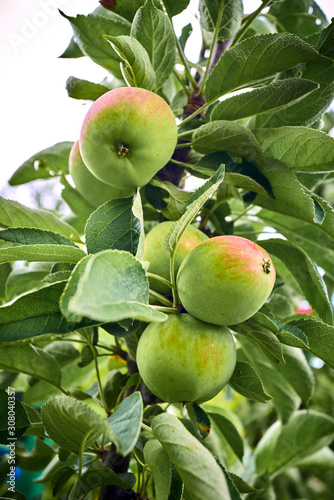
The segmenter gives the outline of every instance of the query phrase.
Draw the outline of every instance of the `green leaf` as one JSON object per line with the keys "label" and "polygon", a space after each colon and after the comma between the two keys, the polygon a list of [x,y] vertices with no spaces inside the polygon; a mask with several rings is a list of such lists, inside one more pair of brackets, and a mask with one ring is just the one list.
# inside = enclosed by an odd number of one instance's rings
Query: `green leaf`
{"label": "green leaf", "polygon": [[264,403],[273,398],[264,391],[263,385],[259,376],[254,369],[248,362],[242,361],[237,361],[235,369],[231,378],[228,383],[234,390],[250,400],[256,401],[260,403]]}
{"label": "green leaf", "polygon": [[180,13],[187,8],[187,7],[190,2],[190,0],[164,0],[164,4],[169,16],[171,17],[176,15]]}
{"label": "green leaf", "polygon": [[156,497],[160,500],[168,500],[171,483],[171,468],[169,458],[163,447],[158,440],[152,439],[146,443],[143,451],[145,460],[145,464],[149,467],[153,475]]}
{"label": "green leaf", "polygon": [[287,345],[290,345],[294,347],[307,348],[309,344],[308,345],[308,340],[306,335],[300,329],[296,327],[279,320],[277,318],[271,317],[272,321],[277,325],[279,329],[277,332],[277,336],[281,342]]}
{"label": "green leaf", "polygon": [[137,391],[124,399],[111,416],[106,419],[111,428],[114,438],[114,442],[118,452],[124,456],[131,452],[137,442],[140,433],[143,414],[143,401],[140,392]]}
{"label": "green leaf", "polygon": [[334,61],[324,57],[319,60],[313,61],[307,64],[305,69],[300,76],[304,79],[312,80],[318,84],[319,88],[315,90],[301,100],[283,109],[271,114],[262,114],[256,118],[252,128],[259,127],[304,126],[311,126],[319,120],[332,103],[334,96]]}
{"label": "green leaf", "polygon": [[[67,180],[63,175],[60,180],[64,187],[62,188],[61,195],[62,199],[66,202],[72,212],[79,218],[83,221],[82,226],[84,227],[86,221],[89,216],[96,208],[88,202],[83,197]],[[80,234],[84,231],[80,229]]]}
{"label": "green leaf", "polygon": [[300,460],[296,465],[297,467],[306,468],[304,467],[311,468],[319,467],[324,468],[333,469],[334,465],[334,453],[330,447],[325,447],[320,450],[310,455],[305,458]]}
{"label": "green leaf", "polygon": [[171,482],[170,493],[168,499],[169,500],[182,500],[182,498],[184,487],[182,480],[179,475],[173,463],[171,463]]}
{"label": "green leaf", "polygon": [[223,164],[212,177],[206,181],[204,185],[197,189],[189,199],[184,212],[179,220],[175,222],[173,227],[168,234],[165,241],[165,250],[171,255],[176,251],[177,245],[187,227],[197,215],[199,211],[210,197],[218,188],[224,177],[225,170]]}
{"label": "green leaf", "polygon": [[274,239],[261,242],[261,246],[271,254],[276,256],[281,260],[297,281],[303,291],[305,297],[313,308],[319,315],[322,320],[331,324],[333,320],[331,306],[321,278],[314,264],[305,252],[296,245],[288,241],[280,239]]}
{"label": "green leaf", "polygon": [[220,498],[224,498],[224,500],[230,500],[230,495],[224,474],[211,453],[191,434],[186,429],[176,416],[164,413],[152,418],[151,422],[152,430],[154,435],[162,445],[165,451],[175,466],[184,484],[187,491],[193,500],[198,500]]}
{"label": "green leaf", "polygon": [[109,409],[113,409],[115,406],[119,395],[121,391],[121,382],[123,378],[122,374],[119,370],[115,369],[109,372],[105,380],[103,390],[104,398]]}
{"label": "green leaf", "polygon": [[224,120],[219,120],[204,124],[198,128],[193,132],[191,144],[196,151],[202,154],[207,154],[217,152],[227,152],[229,155],[245,157],[261,167],[265,169],[265,160],[261,148],[253,134],[246,128],[239,124]]}
{"label": "green leaf", "polygon": [[100,467],[96,464],[92,464],[86,472],[81,477],[79,481],[79,487],[77,493],[77,499],[80,500],[87,498],[88,492],[100,487],[114,485],[129,491],[135,485],[136,479],[133,473],[116,473],[111,469],[104,467]]}
{"label": "green leaf", "polygon": [[142,201],[140,192],[139,187],[134,198],[132,209],[133,215],[140,223],[140,231],[136,257],[138,260],[143,261],[144,255],[145,236],[144,225],[144,217]]}
{"label": "green leaf", "polygon": [[[334,211],[330,205],[320,197],[316,197],[317,202],[321,203],[321,207],[325,210],[325,218],[321,224],[317,224],[312,217],[300,210],[294,209],[292,205],[276,200],[268,200],[263,197],[258,196],[256,202],[259,205],[269,209],[267,210],[262,210],[256,215],[268,225],[273,227],[289,240],[295,243],[305,251],[309,256],[313,260],[324,269],[331,273],[334,256]],[[275,213],[270,210],[276,210],[279,213]],[[317,196],[313,194],[312,197]]]}
{"label": "green leaf", "polygon": [[62,262],[77,263],[82,257],[86,255],[84,251],[76,247],[61,245],[34,244],[30,245],[23,245],[12,247],[0,248],[0,262],[16,261],[41,262]]}
{"label": "green leaf", "polygon": [[46,430],[51,439],[62,448],[76,454],[80,454],[81,446],[85,449],[93,444],[102,433],[109,438],[113,439],[112,432],[105,419],[89,407],[84,403],[69,396],[52,396],[41,408],[43,422]]}
{"label": "green leaf", "polygon": [[[105,250],[96,254],[91,255],[81,260],[74,270],[61,300],[61,307],[64,314],[70,321],[85,317],[102,322],[117,322],[123,319],[131,318],[147,322],[154,321],[165,321],[166,315],[156,310],[149,305],[149,290],[147,277],[141,263],[128,252],[116,250]],[[136,287],[132,286],[135,281]]]}
{"label": "green leaf", "polygon": [[9,228],[0,231],[0,240],[12,243],[12,247],[7,246],[4,248],[0,248],[0,262],[21,260],[30,261],[59,262],[66,262],[75,263],[87,254],[78,247],[69,239],[57,233],[49,231],[32,228]]}
{"label": "green leaf", "polygon": [[331,24],[324,29],[320,34],[318,44],[318,48],[320,53],[325,56],[329,58],[334,59],[334,49],[332,41],[333,40],[334,28],[334,24],[333,19],[331,23]]}
{"label": "green leaf", "polygon": [[307,220],[313,220],[315,213],[314,205],[312,197],[304,188],[297,178],[293,171],[277,160],[270,159],[266,159],[266,166],[265,175],[272,191],[272,198],[264,197],[260,192],[256,199],[255,204],[262,206],[269,205],[272,210],[283,211],[291,210],[291,212],[297,216],[302,213]]}
{"label": "green leaf", "polygon": [[260,144],[266,157],[277,159],[292,169],[299,171],[312,172],[325,172],[334,170],[334,138],[321,131],[304,127],[279,127],[281,128],[259,129],[253,130],[253,133]]}
{"label": "green leaf", "polygon": [[8,182],[12,186],[21,185],[39,179],[44,179],[53,177],[62,173],[68,173],[68,168],[69,154],[73,144],[73,142],[60,142],[35,154],[21,165],[14,173]]}
{"label": "green leaf", "polygon": [[233,481],[232,480],[230,473],[228,472],[220,462],[218,462],[223,471],[228,485],[229,491],[231,498],[231,500],[242,500],[238,490],[237,489]]}
{"label": "green leaf", "polygon": [[222,415],[218,414],[219,413],[208,412],[208,415],[215,425],[218,430],[224,437],[240,461],[242,461],[243,456],[244,452],[244,446],[243,441],[239,434],[237,430],[231,421]]}
{"label": "green leaf", "polygon": [[72,241],[65,237],[60,234],[49,231],[31,228],[21,227],[23,228],[11,228],[0,230],[0,240],[1,240],[13,243],[15,247],[21,245],[64,245],[73,247],[78,248]]}
{"label": "green leaf", "polygon": [[223,40],[232,38],[236,34],[240,27],[243,14],[243,4],[242,0],[227,0],[223,3],[219,0],[200,0],[199,5],[200,22],[203,28],[210,32],[214,32],[217,28],[217,24],[219,19],[220,9],[222,9],[221,17],[218,28],[217,37],[218,40]]}
{"label": "green leaf", "polygon": [[[8,388],[8,392],[0,388],[0,443],[1,443],[7,446],[13,443],[15,439],[19,439],[26,431],[30,425],[29,419],[25,409],[21,402],[15,397],[15,392]],[[16,429],[11,429],[10,427],[14,427]],[[0,348],[0,354],[1,352],[1,346]]]}
{"label": "green leaf", "polygon": [[[195,420],[200,430],[200,436],[204,438],[205,438],[209,435],[211,428],[211,422],[207,414],[200,405],[193,403],[191,406],[193,410],[194,414]],[[191,419],[191,409],[189,414],[189,405],[187,405],[188,412]]]}
{"label": "green leaf", "polygon": [[32,472],[36,472],[45,469],[55,455],[55,452],[49,445],[39,438],[36,438],[34,448],[30,451],[26,450],[22,445],[22,449],[19,445],[16,449],[16,465],[21,469],[25,471]]}
{"label": "green leaf", "polygon": [[275,333],[279,330],[271,321],[274,331],[266,325],[261,324],[258,320],[263,314],[258,313],[248,320],[236,325],[231,326],[231,329],[245,336],[258,345],[261,349],[272,361],[280,363],[284,365],[285,363],[282,346]]}
{"label": "green leaf", "polygon": [[298,101],[318,87],[317,84],[309,80],[293,78],[274,82],[257,89],[231,97],[220,102],[214,108],[210,116],[210,120],[235,120],[271,111],[272,112]]}
{"label": "green leaf", "polygon": [[73,361],[80,357],[80,352],[70,343],[66,341],[58,341],[49,344],[44,348],[44,352],[46,352],[54,357],[58,364],[62,367],[67,365]]}
{"label": "green leaf", "polygon": [[[113,16],[115,13],[131,22],[133,19],[137,10],[144,4],[145,0],[123,0],[120,2],[116,2],[113,0],[100,0],[101,5],[96,8],[94,12],[100,15],[108,16]],[[158,4],[160,2],[157,0]]]}
{"label": "green leaf", "polygon": [[153,91],[156,86],[156,80],[155,73],[147,52],[140,42],[134,38],[129,36],[109,36],[105,35],[104,38],[108,41],[120,58],[122,62],[121,65],[122,75],[124,79],[129,86],[142,88]]}
{"label": "green leaf", "polygon": [[[52,493],[54,497],[59,491],[63,489],[64,486],[69,480],[72,476],[76,475],[76,470],[68,465],[61,467],[59,463],[57,469],[53,470],[48,469],[47,472],[52,475]],[[72,454],[72,457],[75,458]]]}
{"label": "green leaf", "polygon": [[65,50],[59,57],[60,58],[79,58],[84,56],[84,55],[74,39],[74,37],[72,37],[67,48]]}
{"label": "green leaf", "polygon": [[[160,208],[162,214],[169,220],[178,220],[184,211],[186,205],[191,195],[191,193],[179,188],[173,184],[167,181],[162,181],[157,178],[150,180],[150,185],[146,186],[146,188],[156,187],[159,191],[153,191],[153,195],[158,195],[158,204],[162,201],[165,205]],[[156,199],[152,198],[152,193],[151,189],[146,189],[145,192],[146,196],[151,204],[157,208],[156,203]]]}
{"label": "green leaf", "polygon": [[8,281],[8,279],[12,272],[12,267],[10,263],[2,263],[4,264],[0,264],[0,304],[6,297],[7,301],[8,299],[6,295],[6,289]]}
{"label": "green leaf", "polygon": [[[214,100],[230,91],[246,87],[255,82],[263,80],[276,73],[295,66],[300,63],[304,62],[313,61],[319,57],[318,52],[312,47],[304,42],[295,35],[286,33],[282,34],[276,34],[260,35],[249,38],[239,43],[225,52],[220,58],[207,80],[205,87],[205,95],[208,102]],[[306,78],[313,80],[310,76],[302,75]]]}
{"label": "green leaf", "polygon": [[315,379],[309,363],[308,363],[302,350],[294,347],[287,346],[283,346],[284,357],[286,361],[285,365],[277,366],[277,369],[294,389],[301,399],[304,405],[308,405],[313,395],[315,387]]}
{"label": "green leaf", "polygon": [[155,7],[153,0],[147,0],[142,8],[138,9],[133,21],[131,29],[131,36],[137,39],[147,52],[156,76],[156,89],[161,88],[163,84],[167,79],[173,70],[175,62],[176,52],[176,45],[175,36],[172,24],[169,18],[162,11]]}
{"label": "green leaf", "polygon": [[244,158],[239,162],[232,160],[227,153],[219,152],[215,153],[211,153],[202,157],[196,165],[192,165],[191,170],[199,170],[201,174],[212,175],[223,162],[225,165],[225,173],[224,182],[247,190],[273,197],[273,192],[269,181],[263,173],[254,163],[249,161]]}
{"label": "green leaf", "polygon": [[28,338],[46,333],[54,333],[63,327],[62,323],[66,323],[59,311],[59,300],[64,288],[64,283],[57,283],[52,285],[48,285],[38,290],[21,295],[10,302],[0,307],[0,338],[2,342],[12,342]]}
{"label": "green leaf", "polygon": [[3,199],[0,195],[0,227],[15,227],[38,228],[44,230],[49,230],[62,235],[74,241],[80,241],[80,236],[73,227],[61,220],[49,211],[42,209],[32,209],[21,204],[15,201]]}
{"label": "green leaf", "polygon": [[86,224],[85,233],[87,249],[88,253],[96,253],[106,249],[115,249],[128,251],[134,255],[137,253],[141,225],[139,220],[133,213],[132,209],[133,205],[133,197],[109,201],[105,203],[92,213]]}
{"label": "green leaf", "polygon": [[120,66],[121,60],[115,51],[106,41],[103,36],[105,34],[111,34],[116,37],[122,35],[129,35],[131,27],[130,22],[115,13],[108,13],[108,17],[96,14],[80,15],[74,18],[66,15],[60,10],[61,15],[70,22],[74,32],[77,43],[82,53],[88,56],[96,63],[109,71],[118,78],[122,77]]}
{"label": "green leaf", "polygon": [[241,478],[235,474],[230,472],[229,471],[229,475],[238,491],[242,494],[247,493],[255,493],[257,490],[248,484]]}
{"label": "green leaf", "polygon": [[312,0],[303,1],[297,0],[278,2],[272,5],[269,12],[279,21],[278,25],[281,30],[295,33],[303,38],[311,33],[317,32],[327,25],[326,16],[316,2]]}
{"label": "green leaf", "polygon": [[244,336],[238,336],[238,339],[243,349],[238,351],[238,361],[246,361],[252,365],[261,379],[265,392],[273,398],[273,403],[280,418],[283,422],[287,421],[298,407],[300,403],[300,398],[293,389],[291,385],[287,383],[286,379],[275,369],[277,365],[273,365],[267,358],[263,356],[257,345]]}
{"label": "green leaf", "polygon": [[282,426],[280,422],[275,422],[266,432],[258,444],[256,450],[256,461],[257,473],[261,474],[267,471],[272,478],[276,476],[285,470],[292,467],[301,459],[311,455],[331,442],[334,432],[334,420],[328,415],[311,410],[301,410],[292,415],[288,423]]}
{"label": "green leaf", "polygon": [[306,335],[309,344],[308,349],[311,353],[320,358],[334,369],[334,327],[321,322],[313,318],[311,319],[305,319],[293,320],[288,324],[299,328]]}
{"label": "green leaf", "polygon": [[1,359],[0,364],[0,368],[7,370],[26,374],[47,382],[55,387],[60,388],[61,386],[61,373],[59,365],[51,355],[36,347],[29,344],[12,344],[10,345],[1,345],[0,348]]}
{"label": "green leaf", "polygon": [[66,89],[69,97],[76,99],[90,100],[94,101],[111,89],[104,85],[95,83],[85,80],[70,76],[66,82]]}

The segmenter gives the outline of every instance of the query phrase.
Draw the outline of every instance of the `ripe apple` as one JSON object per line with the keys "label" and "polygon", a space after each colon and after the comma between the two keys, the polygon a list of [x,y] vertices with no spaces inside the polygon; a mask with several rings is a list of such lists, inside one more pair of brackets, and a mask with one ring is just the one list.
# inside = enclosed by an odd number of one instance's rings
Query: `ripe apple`
{"label": "ripe apple", "polygon": [[139,372],[144,382],[151,391],[163,401],[172,402],[193,402],[200,403],[213,398],[227,384],[233,373],[236,362],[236,350],[234,341],[230,331],[225,327],[205,323],[196,319],[188,314],[170,314],[167,320],[161,323],[151,323],[147,326],[139,340],[136,357]]}
{"label": "ripe apple", "polygon": [[81,196],[95,208],[108,201],[113,199],[129,197],[133,194],[134,190],[115,188],[102,182],[93,175],[88,169],[84,163],[81,156],[79,146],[79,140],[73,144],[69,158],[69,171],[76,187]]}
{"label": "ripe apple", "polygon": [[170,159],[174,151],[177,141],[177,127],[173,113],[171,109],[163,98],[152,92],[141,88],[129,87],[122,87],[108,91],[95,101],[90,108],[84,119],[80,135],[80,149],[84,162],[89,170],[100,180],[112,186],[123,189],[133,189],[147,184],[151,179]]}
{"label": "ripe apple", "polygon": [[265,250],[255,243],[242,237],[234,236],[218,236],[205,241],[192,250],[182,263],[177,276],[177,289],[182,304],[188,313],[201,320],[218,325],[234,325],[246,320],[258,311],[266,301],[272,290],[275,280],[275,270],[271,259]]}
{"label": "ripe apple", "polygon": [[[165,221],[153,227],[147,235],[145,239],[144,260],[150,262],[149,272],[161,276],[166,279],[170,280],[170,257],[164,247],[164,242],[168,233],[174,224],[172,221]],[[189,225],[180,240],[178,245],[174,263],[174,269],[176,274],[184,259],[193,248],[208,238],[204,233],[194,226]],[[152,289],[160,293],[165,294],[171,293],[171,290],[168,286],[153,278],[149,278],[150,285]]]}

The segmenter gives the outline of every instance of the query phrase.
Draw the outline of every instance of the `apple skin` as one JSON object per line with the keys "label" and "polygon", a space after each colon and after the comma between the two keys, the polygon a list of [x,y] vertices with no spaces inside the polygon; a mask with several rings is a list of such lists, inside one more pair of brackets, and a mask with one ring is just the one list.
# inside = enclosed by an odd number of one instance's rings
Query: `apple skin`
{"label": "apple skin", "polygon": [[141,88],[129,87],[122,87],[108,91],[95,101],[84,118],[79,139],[82,158],[88,169],[101,181],[118,188],[132,189],[146,185],[152,178],[169,160],[174,152],[177,141],[177,127],[173,113],[171,109],[163,98],[152,92]]}
{"label": "apple skin", "polygon": [[208,324],[198,320],[187,314],[170,314],[167,320],[161,323],[151,323],[147,326],[139,340],[137,349],[136,360],[141,377],[151,392],[164,401],[171,402],[190,402],[201,403],[212,399],[227,384],[233,373],[236,362],[236,350],[234,341],[230,331],[225,327]]}
{"label": "apple skin", "polygon": [[98,179],[88,170],[83,161],[80,152],[79,145],[79,141],[74,143],[70,152],[69,161],[69,171],[76,187],[76,188],[83,198],[95,208],[108,201],[114,199],[130,197],[134,192],[134,190],[122,189],[115,188],[102,182]]}
{"label": "apple skin", "polygon": [[[170,257],[164,247],[164,242],[168,233],[173,226],[174,221],[165,221],[153,227],[145,238],[144,257],[144,261],[148,261],[150,264],[148,272],[159,275],[170,281]],[[174,269],[176,275],[183,260],[190,252],[193,248],[208,238],[204,233],[194,226],[189,225],[180,240],[178,245],[174,263]],[[162,294],[171,294],[171,289],[166,285],[155,279],[150,277],[149,281],[152,289]]]}
{"label": "apple skin", "polygon": [[271,258],[265,250],[255,243],[242,237],[228,235],[215,237],[207,240],[194,248],[182,263],[177,276],[177,289],[182,304],[188,313],[201,320],[218,325],[230,325],[237,324],[248,319],[260,309],[269,296],[273,288],[276,274]]}

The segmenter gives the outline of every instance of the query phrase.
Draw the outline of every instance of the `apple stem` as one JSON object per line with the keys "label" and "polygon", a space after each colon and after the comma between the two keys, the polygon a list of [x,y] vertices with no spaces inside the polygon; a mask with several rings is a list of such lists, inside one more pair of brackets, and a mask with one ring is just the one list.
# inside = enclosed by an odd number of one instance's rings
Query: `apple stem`
{"label": "apple stem", "polygon": [[155,306],[153,304],[152,308],[158,311],[168,314],[179,314],[180,312],[178,308],[177,307],[173,307]]}
{"label": "apple stem", "polygon": [[172,283],[168,280],[159,275],[153,273],[147,272],[146,275],[147,273],[148,278],[153,278],[168,286],[170,288],[172,288]]}
{"label": "apple stem", "polygon": [[163,304],[168,307],[173,307],[173,302],[168,299],[162,295],[157,292],[153,291],[154,290],[149,290],[149,294],[154,298],[156,299]]}

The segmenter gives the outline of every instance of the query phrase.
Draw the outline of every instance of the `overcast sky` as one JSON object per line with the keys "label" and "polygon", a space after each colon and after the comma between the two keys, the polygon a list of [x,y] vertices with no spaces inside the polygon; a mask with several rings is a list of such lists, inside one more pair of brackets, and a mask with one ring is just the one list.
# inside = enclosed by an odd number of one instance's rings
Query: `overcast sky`
{"label": "overcast sky", "polygon": [[[98,4],[98,0],[0,0],[0,60],[1,64],[0,95],[1,116],[0,121],[1,154],[0,175],[0,194],[12,174],[24,161],[37,152],[60,141],[77,141],[82,121],[90,104],[68,98],[65,88],[67,77],[72,75],[76,77],[98,82],[106,76],[106,71],[92,62],[88,58],[72,59],[58,59],[59,55],[65,50],[72,35],[72,30],[68,21],[58,15],[57,6],[68,15],[85,14],[91,12]],[[189,11],[175,18],[176,27],[180,28],[189,22],[197,4],[196,0],[192,0]],[[319,0],[318,4],[323,9],[329,21],[334,15],[334,2],[330,0]],[[257,0],[245,0],[245,4],[250,11],[261,3]],[[10,190],[13,194],[12,199],[16,198],[14,191]],[[196,43],[196,33],[192,45]]]}

